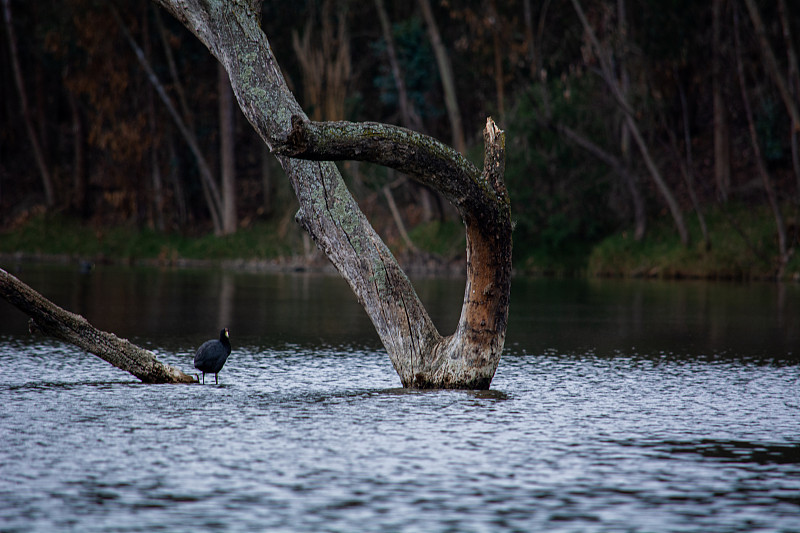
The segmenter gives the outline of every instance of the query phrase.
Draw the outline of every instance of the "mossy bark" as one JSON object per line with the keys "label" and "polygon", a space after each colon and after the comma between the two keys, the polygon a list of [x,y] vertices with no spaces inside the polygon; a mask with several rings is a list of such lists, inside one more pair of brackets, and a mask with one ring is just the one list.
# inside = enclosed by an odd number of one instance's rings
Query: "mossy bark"
{"label": "mossy bark", "polygon": [[[504,167],[504,134],[491,122],[486,126],[487,156],[482,174],[463,157],[452,157],[452,151],[432,139],[407,130],[374,124],[310,123],[287,86],[259,22],[259,3],[246,0],[156,0],[200,39],[228,71],[241,110],[280,161],[291,182],[301,206],[296,218],[347,281],[372,321],[405,387],[488,388],[497,367],[505,338],[511,271],[511,230],[509,202],[502,179]],[[401,267],[360,210],[332,160],[338,159],[331,154],[302,160],[298,151],[284,151],[294,127],[339,128],[333,136],[345,151],[356,143],[374,141],[377,153],[401,155],[399,164],[429,165],[426,171],[416,173],[422,181],[441,191],[458,207],[467,228],[467,284],[461,318],[456,333],[446,338],[438,332]],[[343,158],[360,159],[350,154]]]}

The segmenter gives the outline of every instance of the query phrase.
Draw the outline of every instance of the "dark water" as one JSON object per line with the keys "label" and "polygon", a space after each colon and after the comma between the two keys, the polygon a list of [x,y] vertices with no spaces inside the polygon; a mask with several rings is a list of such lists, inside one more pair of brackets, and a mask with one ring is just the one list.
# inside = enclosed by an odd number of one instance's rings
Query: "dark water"
{"label": "dark water", "polygon": [[[58,342],[27,335],[24,315],[0,302],[0,531],[451,531],[455,532],[554,531],[800,531],[800,286],[682,283],[515,280],[507,349],[490,392],[404,392],[365,315],[338,278],[99,268],[88,277],[68,269],[25,267],[18,275],[59,304],[83,314],[96,325],[154,349],[161,359],[189,371],[194,348],[227,324],[235,349],[216,386],[146,386],[104,362]],[[463,282],[422,280],[419,293],[444,331],[456,322]]]}

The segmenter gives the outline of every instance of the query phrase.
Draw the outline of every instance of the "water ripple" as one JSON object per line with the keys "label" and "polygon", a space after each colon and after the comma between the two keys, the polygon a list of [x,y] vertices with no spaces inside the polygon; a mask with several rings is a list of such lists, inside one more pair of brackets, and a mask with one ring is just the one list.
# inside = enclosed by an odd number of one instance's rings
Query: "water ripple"
{"label": "water ripple", "polygon": [[[15,344],[0,340],[0,364],[5,370],[0,389],[0,526],[5,531],[198,531],[512,531],[737,531],[800,530],[800,421],[795,408],[799,366],[627,356],[600,357],[592,353],[506,356],[490,391],[410,391],[397,388],[397,379],[384,352],[358,347],[252,347],[238,350],[220,375],[220,386],[145,386],[77,351],[53,343]],[[164,354],[187,368],[190,354]]]}

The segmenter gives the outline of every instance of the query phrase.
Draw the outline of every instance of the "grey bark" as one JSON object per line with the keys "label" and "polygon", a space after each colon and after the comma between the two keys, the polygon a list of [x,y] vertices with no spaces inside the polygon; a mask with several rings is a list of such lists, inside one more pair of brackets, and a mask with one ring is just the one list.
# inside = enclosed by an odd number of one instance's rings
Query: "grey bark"
{"label": "grey bark", "polygon": [[75,345],[86,351],[94,354],[118,368],[127,371],[146,383],[195,383],[195,378],[171,366],[159,362],[154,354],[112,334],[95,328],[84,317],[67,311],[53,303],[9,273],[0,268],[0,296],[31,317],[30,329]]}
{"label": "grey bark", "polygon": [[[333,162],[298,159],[281,154],[277,157],[288,175],[301,206],[296,217],[348,283],[372,321],[404,386],[413,387],[489,388],[505,341],[511,272],[511,237],[510,206],[503,182],[505,135],[490,120],[485,131],[487,154],[483,173],[472,171],[466,176],[460,160],[451,158],[451,172],[441,179],[427,178],[448,191],[461,210],[467,229],[467,283],[461,317],[456,333],[446,338],[439,334],[405,274],[358,207]],[[265,35],[259,27],[258,14],[248,2],[213,0],[156,0],[199,38],[225,67],[243,113],[271,149],[285,145],[294,125],[307,126],[309,120],[288,88]],[[443,150],[431,139],[409,150],[410,154],[431,153],[433,160]],[[407,147],[400,138],[391,144],[393,152]],[[449,180],[455,176],[465,177],[458,186]]]}

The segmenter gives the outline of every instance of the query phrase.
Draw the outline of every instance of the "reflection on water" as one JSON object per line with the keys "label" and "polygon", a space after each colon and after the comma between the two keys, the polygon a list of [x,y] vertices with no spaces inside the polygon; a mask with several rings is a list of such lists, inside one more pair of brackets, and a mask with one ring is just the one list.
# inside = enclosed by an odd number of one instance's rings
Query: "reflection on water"
{"label": "reflection on water", "polygon": [[[68,269],[26,268],[19,276],[64,307],[85,314],[93,324],[148,345],[161,359],[189,371],[194,348],[225,324],[231,329],[235,349],[215,386],[144,385],[104,362],[58,342],[26,335],[25,317],[2,303],[0,314],[0,530],[5,531],[506,531],[800,531],[800,367],[797,360],[800,295],[796,286],[515,280],[507,351],[489,392],[409,391],[398,388],[398,380],[365,315],[342,280],[327,277],[112,269],[99,268],[88,277]],[[422,280],[419,293],[443,331],[451,329],[457,319],[464,283]]]}
{"label": "reflection on water", "polygon": [[[797,360],[800,355],[800,285],[646,281],[515,279],[513,283],[506,353],[595,353],[599,355],[742,357],[773,360]],[[199,339],[209,338],[226,325],[238,344],[271,345],[282,342],[302,344],[380,346],[377,334],[347,285],[340,277],[309,274],[264,274],[211,270],[181,271],[100,267],[87,276],[74,267],[24,265],[18,276],[58,304],[85,317],[97,327],[146,344],[152,342],[173,350],[186,349]],[[443,335],[454,331],[463,299],[464,280],[420,279],[414,285]],[[25,330],[25,317],[0,300],[0,332],[18,333]]]}

